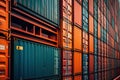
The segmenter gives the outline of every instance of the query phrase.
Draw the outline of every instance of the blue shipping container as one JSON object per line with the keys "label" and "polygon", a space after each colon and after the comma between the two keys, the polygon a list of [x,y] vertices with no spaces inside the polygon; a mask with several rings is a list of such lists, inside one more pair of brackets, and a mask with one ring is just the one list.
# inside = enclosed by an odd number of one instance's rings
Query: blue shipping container
{"label": "blue shipping container", "polygon": [[38,43],[33,42],[25,40],[19,39],[14,39],[14,43],[13,43],[14,48],[13,53],[14,51],[13,56],[13,76],[14,80],[18,80],[31,79],[35,79],[35,80],[39,79],[43,79],[45,76],[45,78],[53,76],[53,77],[55,76],[59,76],[60,72],[60,60],[59,49],[54,47],[49,46]]}
{"label": "blue shipping container", "polygon": [[41,18],[41,19],[51,23],[52,24],[58,27],[59,23],[59,0],[14,0],[14,3],[17,3],[16,7],[20,8],[21,9],[28,12],[29,13],[37,17]]}
{"label": "blue shipping container", "polygon": [[87,54],[83,54],[83,61],[82,59],[83,63],[83,74],[88,74],[88,55]]}

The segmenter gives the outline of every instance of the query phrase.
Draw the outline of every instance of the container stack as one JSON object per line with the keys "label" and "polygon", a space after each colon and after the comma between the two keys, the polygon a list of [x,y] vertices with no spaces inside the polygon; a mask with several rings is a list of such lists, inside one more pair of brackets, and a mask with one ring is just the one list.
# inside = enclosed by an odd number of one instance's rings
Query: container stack
{"label": "container stack", "polygon": [[8,76],[8,58],[9,60],[8,51],[9,37],[8,32],[9,34],[8,23],[8,13],[9,15],[8,10],[8,4],[9,6],[8,0],[0,0],[0,80],[5,80],[9,79]]}
{"label": "container stack", "polygon": [[113,80],[116,76],[120,75],[120,17],[120,4],[118,0],[0,0],[0,80]]}
{"label": "container stack", "polygon": [[59,80],[60,78],[60,50],[58,47],[58,38],[59,20],[59,0],[38,0],[40,1],[34,0],[13,0],[11,1],[10,12],[10,18],[11,40],[11,80],[21,80],[25,79],[30,80]]}

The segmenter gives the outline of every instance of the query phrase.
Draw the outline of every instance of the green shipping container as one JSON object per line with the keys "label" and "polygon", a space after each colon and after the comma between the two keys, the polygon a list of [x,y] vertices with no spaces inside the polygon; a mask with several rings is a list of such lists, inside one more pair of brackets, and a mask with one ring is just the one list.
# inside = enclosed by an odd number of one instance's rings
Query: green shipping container
{"label": "green shipping container", "polygon": [[58,27],[59,27],[59,0],[14,0],[14,3],[17,3],[16,7],[17,7],[25,11],[26,11],[31,14],[42,19],[43,20],[44,20]]}
{"label": "green shipping container", "polygon": [[[12,75],[13,79],[11,80],[25,80],[23,79],[32,80],[30,79],[35,80],[44,80],[44,78],[51,79],[51,77],[54,78],[52,77],[58,78],[60,73],[60,56],[59,52],[60,53],[58,48],[53,47],[45,45],[38,43],[32,42],[25,40],[19,39],[15,39],[13,40],[12,41],[13,45],[11,46],[15,46],[13,48],[13,55],[12,59],[13,63],[12,62],[13,66]],[[55,80],[57,79],[53,79],[51,80]]]}

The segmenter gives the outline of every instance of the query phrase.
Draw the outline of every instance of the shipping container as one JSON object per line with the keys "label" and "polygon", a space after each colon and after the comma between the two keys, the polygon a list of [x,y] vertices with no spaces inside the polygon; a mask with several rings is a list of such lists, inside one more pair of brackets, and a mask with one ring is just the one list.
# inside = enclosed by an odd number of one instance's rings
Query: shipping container
{"label": "shipping container", "polygon": [[94,80],[94,74],[89,74],[89,80]]}
{"label": "shipping container", "polygon": [[82,40],[83,38],[82,44],[83,48],[83,52],[88,53],[88,36],[87,32],[83,31],[83,36]]}
{"label": "shipping container", "polygon": [[74,23],[79,26],[82,26],[82,7],[77,0],[74,0]]}
{"label": "shipping container", "polygon": [[74,76],[74,80],[82,80],[82,75],[77,75],[79,76]]}
{"label": "shipping container", "polygon": [[85,80],[89,80],[89,79],[88,75],[83,75],[83,78],[81,79]]}
{"label": "shipping container", "polygon": [[83,74],[88,74],[88,65],[89,67],[88,62],[88,54],[82,54],[82,60],[83,58],[82,63],[82,65],[83,69],[82,68]]}
{"label": "shipping container", "polygon": [[94,30],[94,26],[93,21],[94,23],[93,16],[89,15],[89,33],[93,34]]}
{"label": "shipping container", "polygon": [[92,53],[93,55],[94,49],[94,39],[92,35],[89,35],[89,53]]}
{"label": "shipping container", "polygon": [[[57,29],[53,26],[44,22],[38,23],[38,21],[32,17],[28,18],[27,16],[26,18],[24,14],[20,15],[19,16],[16,12],[16,14],[12,14],[11,18],[11,22],[10,26],[11,30],[11,34],[10,35],[17,37],[28,38],[26,39],[30,38],[28,39],[36,42],[39,42],[53,46],[58,46],[58,29]],[[28,13],[27,15],[29,15]]]}
{"label": "shipping container", "polygon": [[95,0],[89,0],[89,11],[90,13],[89,14],[93,15],[93,9],[94,11],[93,7],[93,3],[94,5],[93,1]]}
{"label": "shipping container", "polygon": [[94,55],[89,54],[89,73],[94,73]]}
{"label": "shipping container", "polygon": [[74,52],[74,74],[81,74],[82,72],[82,54],[78,52]]}
{"label": "shipping container", "polygon": [[15,38],[13,38],[12,43],[12,49],[13,47],[12,56],[12,61],[13,59],[12,66],[12,78],[13,76],[12,80],[29,79],[42,79],[46,78],[49,79],[49,77],[53,77],[53,78],[57,76],[59,79],[60,71],[60,52],[58,48],[53,47],[37,43],[26,40]]}
{"label": "shipping container", "polygon": [[74,49],[82,50],[82,30],[75,26],[74,27]]}
{"label": "shipping container", "polygon": [[63,47],[66,48],[72,48],[72,24],[68,23],[67,21],[63,21]]}
{"label": "shipping container", "polygon": [[94,75],[94,80],[98,80],[98,74],[96,72]]}
{"label": "shipping container", "polygon": [[[120,39],[119,41],[120,35],[120,25],[119,21],[120,15],[119,4],[118,0],[42,0],[38,1],[30,0],[24,1],[26,0],[1,0],[0,3],[0,61],[0,80],[8,80],[6,79],[14,80],[45,80],[112,80],[120,74]],[[9,61],[10,56],[10,63]]]}
{"label": "shipping container", "polygon": [[88,10],[88,0],[83,0],[82,3],[83,1],[82,14],[82,21],[83,31],[84,29],[87,33],[88,31],[88,15],[89,17]]}
{"label": "shipping container", "polygon": [[63,77],[63,80],[73,80],[73,77],[71,76],[67,76],[69,77]]}
{"label": "shipping container", "polygon": [[9,29],[7,28],[9,28],[8,24],[9,26],[9,16],[7,15],[9,15],[8,11],[9,9],[8,4],[9,6],[9,1],[4,0],[0,0],[0,80],[5,80],[9,79],[9,65],[10,67],[9,62],[9,55],[8,54],[9,50],[8,52],[9,48]]}
{"label": "shipping container", "polygon": [[43,20],[44,21],[48,22],[56,26],[57,27],[59,27],[59,0],[45,0],[35,1],[31,0],[25,1],[17,0],[15,0],[11,3],[13,4],[12,8],[17,8],[22,10],[32,15],[33,16],[34,16]]}
{"label": "shipping container", "polygon": [[94,72],[97,72],[98,70],[98,56],[94,56]]}
{"label": "shipping container", "polygon": [[8,58],[9,60],[8,53],[8,41],[5,39],[0,38],[0,80],[4,80],[8,79],[8,68],[9,70],[8,65]]}
{"label": "shipping container", "polygon": [[73,64],[72,60],[73,62],[72,57],[72,52],[67,50],[64,50],[62,56],[63,54],[63,60],[62,64],[63,62],[62,66],[63,64],[62,69],[63,71],[62,72],[63,76],[67,75],[71,75],[72,73],[72,62]]}
{"label": "shipping container", "polygon": [[1,0],[0,3],[0,33],[2,29],[3,30],[8,31],[8,20],[9,22],[8,17],[8,9],[9,11],[8,6],[9,5],[8,1]]}

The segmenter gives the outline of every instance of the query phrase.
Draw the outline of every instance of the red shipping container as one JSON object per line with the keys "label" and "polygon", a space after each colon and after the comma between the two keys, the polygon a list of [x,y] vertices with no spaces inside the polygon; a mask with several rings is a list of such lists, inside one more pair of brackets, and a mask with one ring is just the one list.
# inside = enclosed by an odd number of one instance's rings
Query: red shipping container
{"label": "red shipping container", "polygon": [[94,71],[94,55],[90,55],[89,53],[89,73],[93,73]]}
{"label": "red shipping container", "polygon": [[62,70],[63,68],[63,73],[61,74],[66,75],[71,75],[72,73],[72,52],[70,51],[64,50],[63,53],[63,65]]}
{"label": "red shipping container", "polygon": [[93,16],[93,0],[89,0],[89,11]]}
{"label": "red shipping container", "polygon": [[89,80],[94,80],[94,74],[89,74]]}

